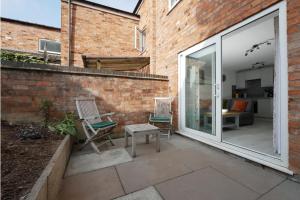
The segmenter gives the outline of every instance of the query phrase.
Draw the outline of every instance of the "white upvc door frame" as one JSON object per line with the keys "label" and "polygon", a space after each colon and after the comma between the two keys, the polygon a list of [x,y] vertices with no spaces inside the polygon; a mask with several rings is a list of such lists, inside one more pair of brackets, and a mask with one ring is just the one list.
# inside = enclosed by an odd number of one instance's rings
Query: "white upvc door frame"
{"label": "white upvc door frame", "polygon": [[[185,94],[185,88],[186,66],[186,57],[191,54],[200,50],[204,49],[213,45],[215,45],[216,49],[216,56],[215,73],[217,74],[212,89],[213,91],[212,98],[215,98],[215,100],[212,99],[213,103],[212,113],[216,113],[215,115],[216,119],[215,128],[213,125],[213,130],[211,131],[215,133],[215,135],[210,134],[203,132],[191,129],[186,127],[186,121],[184,120],[181,121],[181,129],[187,132],[189,132],[195,134],[200,134],[201,136],[212,140],[221,141],[221,136],[220,127],[219,127],[221,123],[218,112],[221,110],[221,99],[220,101],[221,93],[220,88],[221,78],[221,74],[220,76],[221,70],[221,59],[220,51],[221,47],[220,45],[219,38],[215,37],[213,37],[201,43],[196,45],[185,51],[181,54],[179,56],[181,59],[181,66],[179,74],[181,74],[183,78],[180,85],[181,90],[181,94]],[[182,107],[181,109],[182,119],[186,119],[185,104],[186,104],[185,100],[185,96],[184,98],[181,98]]]}
{"label": "white upvc door frame", "polygon": [[[178,133],[224,150],[240,156],[289,174],[293,174],[293,172],[287,168],[289,167],[288,163],[288,73],[287,50],[287,15],[286,2],[282,1],[239,23],[208,39],[178,54],[178,129],[179,127]],[[280,62],[281,64],[279,74],[280,88],[278,93],[280,94],[279,102],[280,106],[280,118],[281,124],[280,128],[281,136],[281,155],[279,158],[235,146],[222,142],[221,135],[222,130],[221,125],[222,120],[221,111],[221,71],[221,40],[223,36],[250,23],[271,13],[276,11],[278,11],[279,19],[279,31],[280,53]],[[216,45],[216,96],[217,94],[216,103],[216,136],[213,136],[185,128],[185,61],[185,57],[190,54],[215,43]]]}

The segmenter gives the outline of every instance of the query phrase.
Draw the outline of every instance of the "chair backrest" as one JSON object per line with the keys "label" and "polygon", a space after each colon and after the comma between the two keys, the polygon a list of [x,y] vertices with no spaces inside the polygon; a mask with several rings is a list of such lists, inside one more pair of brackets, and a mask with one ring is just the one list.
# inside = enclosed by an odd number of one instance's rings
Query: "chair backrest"
{"label": "chair backrest", "polygon": [[[100,116],[98,109],[96,105],[95,98],[91,97],[78,97],[80,98],[76,98],[76,106],[78,113],[80,119],[85,119],[91,123],[95,123],[101,121]],[[98,119],[95,119],[96,118]]]}
{"label": "chair backrest", "polygon": [[170,97],[155,97],[154,115],[155,116],[166,117],[170,117],[171,115],[171,106],[172,98]]}

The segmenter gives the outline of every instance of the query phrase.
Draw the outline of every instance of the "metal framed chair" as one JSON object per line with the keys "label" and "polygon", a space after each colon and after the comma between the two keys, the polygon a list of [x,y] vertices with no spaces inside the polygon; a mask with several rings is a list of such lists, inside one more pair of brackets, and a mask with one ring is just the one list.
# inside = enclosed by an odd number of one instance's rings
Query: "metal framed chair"
{"label": "metal framed chair", "polygon": [[114,145],[111,138],[112,130],[117,126],[117,122],[114,121],[109,117],[115,113],[110,113],[100,114],[97,107],[95,100],[95,98],[91,97],[88,98],[84,97],[78,97],[80,98],[76,98],[76,106],[80,120],[81,120],[82,126],[87,139],[80,149],[84,148],[86,145],[90,144],[94,150],[98,153],[100,153],[100,151],[94,141],[95,140],[106,139],[104,142],[100,143],[99,147],[100,146],[110,141],[111,145]]}
{"label": "metal framed chair", "polygon": [[154,113],[150,113],[149,119],[149,123],[155,125],[155,123],[167,124],[167,128],[168,132],[167,134],[161,134],[163,135],[167,135],[169,140],[170,138],[172,127],[172,120],[173,116],[171,108],[172,98],[170,97],[156,97],[154,98],[155,102],[154,109]]}

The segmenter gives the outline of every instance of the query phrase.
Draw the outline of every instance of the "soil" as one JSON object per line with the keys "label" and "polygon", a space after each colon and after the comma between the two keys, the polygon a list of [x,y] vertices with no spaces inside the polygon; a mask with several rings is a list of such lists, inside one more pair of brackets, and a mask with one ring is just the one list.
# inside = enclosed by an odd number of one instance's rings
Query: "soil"
{"label": "soil", "polygon": [[1,199],[5,200],[12,199],[19,199],[26,196],[29,193],[35,182],[41,174],[59,145],[63,137],[50,132],[42,128],[38,125],[27,124],[25,125],[10,125],[6,123],[2,123],[1,126],[1,193]]}

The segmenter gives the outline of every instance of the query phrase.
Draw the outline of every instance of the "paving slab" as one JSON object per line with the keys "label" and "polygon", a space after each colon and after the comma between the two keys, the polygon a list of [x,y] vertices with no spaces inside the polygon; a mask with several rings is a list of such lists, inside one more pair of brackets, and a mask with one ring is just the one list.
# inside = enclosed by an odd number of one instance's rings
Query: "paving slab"
{"label": "paving slab", "polygon": [[191,172],[191,170],[186,167],[183,163],[178,163],[176,160],[168,158],[168,154],[171,154],[175,152],[169,152],[163,155],[166,155],[155,159],[139,160],[131,162],[126,163],[116,166],[117,170],[126,193],[131,193],[166,180],[172,178]]}
{"label": "paving slab", "polygon": [[163,200],[159,194],[153,186],[151,186],[147,188],[133,193],[131,193],[125,196],[114,199],[117,200]]}
{"label": "paving slab", "polygon": [[258,199],[261,200],[299,200],[300,198],[300,184],[289,180],[287,180],[282,183],[260,198]]}
{"label": "paving slab", "polygon": [[211,168],[207,168],[205,169],[199,170],[189,174],[167,181],[159,184],[155,186],[156,188],[165,200],[197,200],[201,199],[218,200],[241,200],[239,199],[247,200],[251,200],[255,199],[260,195],[253,191],[241,185],[229,178],[225,176],[221,173]]}
{"label": "paving slab", "polygon": [[72,199],[73,200],[94,200],[96,199],[107,200],[122,196],[125,194],[123,190],[117,174],[114,167],[107,168],[91,172],[76,175],[67,177],[63,180],[62,187],[59,194],[59,199],[62,200]]}
{"label": "paving slab", "polygon": [[267,168],[264,169],[258,165],[256,165],[249,163],[237,158],[232,159],[224,162],[213,162],[212,167],[216,169],[221,172],[227,176],[248,187],[260,194],[263,194],[286,179],[286,176],[280,174]]}
{"label": "paving slab", "polygon": [[80,173],[87,172],[107,167],[127,162],[132,161],[132,158],[124,148],[121,148],[117,149],[113,149],[102,152],[100,154],[94,153],[85,154],[77,155],[72,155],[69,161],[65,174],[65,176],[69,176],[74,175]]}
{"label": "paving slab", "polygon": [[166,151],[160,153],[156,155],[152,154],[150,155],[146,155],[143,157],[139,159],[142,160],[158,160],[156,161],[163,160],[172,160],[172,162],[182,165],[186,166],[189,170],[196,170],[211,166],[210,160],[204,155],[201,151],[192,149],[174,149]]}
{"label": "paving slab", "polygon": [[170,139],[170,140],[165,141],[170,144],[174,145],[174,147],[178,149],[195,148],[199,148],[199,142],[195,140],[193,140],[189,138],[176,134],[173,134],[171,138]]}
{"label": "paving slab", "polygon": [[[209,156],[202,151],[203,150],[195,149],[187,149],[189,148],[178,151],[177,151],[171,156],[174,156],[173,160],[178,160],[176,161],[182,163],[190,169],[194,171],[211,166],[214,162],[214,156],[216,155],[209,155]],[[219,162],[227,162],[232,159],[223,155],[222,158],[219,158]],[[217,154],[219,153],[218,151]]]}
{"label": "paving slab", "polygon": [[[163,141],[161,141],[160,146],[160,152],[157,152],[156,150],[156,146],[155,142],[150,140],[150,142],[149,144],[145,144],[144,141],[141,143],[137,143],[136,146],[136,156],[133,160],[148,159],[149,156],[156,156],[163,152],[175,149],[173,145],[165,142]],[[129,143],[129,147],[126,148],[126,149],[131,156],[131,143]]]}

